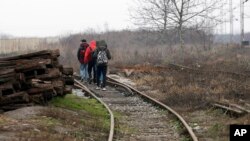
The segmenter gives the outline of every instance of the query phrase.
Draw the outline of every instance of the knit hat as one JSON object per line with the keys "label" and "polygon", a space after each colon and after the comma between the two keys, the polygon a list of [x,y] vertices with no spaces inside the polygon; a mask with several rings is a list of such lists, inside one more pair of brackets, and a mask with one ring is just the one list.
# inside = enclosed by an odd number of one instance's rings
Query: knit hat
{"label": "knit hat", "polygon": [[87,42],[86,39],[81,39],[81,42]]}
{"label": "knit hat", "polygon": [[107,47],[107,44],[105,40],[101,40],[97,42],[97,46],[103,46]]}

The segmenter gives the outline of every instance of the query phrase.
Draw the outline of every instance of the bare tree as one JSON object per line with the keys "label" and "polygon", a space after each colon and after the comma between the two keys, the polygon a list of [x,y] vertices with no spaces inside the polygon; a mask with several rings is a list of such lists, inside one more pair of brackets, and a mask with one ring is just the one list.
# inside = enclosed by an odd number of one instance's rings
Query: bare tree
{"label": "bare tree", "polygon": [[183,35],[185,28],[196,27],[197,27],[201,26],[204,22],[204,20],[209,20],[215,17],[214,16],[213,14],[209,15],[206,13],[211,13],[212,11],[217,9],[218,5],[218,0],[211,0],[208,4],[207,0],[138,0],[138,8],[131,14],[137,25],[143,25],[142,28],[150,28],[166,32],[168,28],[173,28],[177,29],[178,37],[179,37],[179,41],[181,44],[182,49],[184,45]]}
{"label": "bare tree", "polygon": [[[168,24],[170,23],[168,17],[169,17],[170,9],[170,4],[171,0],[136,0],[135,5],[131,11],[130,9],[130,14],[133,21],[135,25],[136,25],[145,31],[149,33],[146,34],[148,34],[152,31],[157,31],[159,32],[157,42],[165,43],[167,42],[171,44],[174,40],[174,36],[168,36],[170,33],[168,29],[170,29],[174,27],[175,26]],[[170,37],[172,38],[167,38]]]}
{"label": "bare tree", "polygon": [[139,7],[136,7],[132,10],[131,15],[132,19],[133,19],[135,24],[143,28],[148,29],[152,29],[152,28],[157,30],[166,31],[168,27],[168,15],[170,11],[169,6],[170,0],[137,0],[137,6]]}
{"label": "bare tree", "polygon": [[181,44],[181,46],[182,48],[184,44],[183,35],[183,31],[185,27],[197,26],[201,26],[204,22],[204,20],[209,19],[209,20],[215,18],[213,14],[209,15],[206,13],[211,12],[212,14],[213,10],[216,10],[218,6],[218,0],[214,0],[209,3],[208,4],[206,0],[171,0],[173,7],[171,7],[171,11],[169,17],[176,25],[178,32],[179,39]]}

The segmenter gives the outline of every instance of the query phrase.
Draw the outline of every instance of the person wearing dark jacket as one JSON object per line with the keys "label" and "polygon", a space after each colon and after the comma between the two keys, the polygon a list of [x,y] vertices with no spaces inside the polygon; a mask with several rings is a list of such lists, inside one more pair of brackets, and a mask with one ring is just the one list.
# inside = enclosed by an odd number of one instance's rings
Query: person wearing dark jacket
{"label": "person wearing dark jacket", "polygon": [[80,63],[80,71],[81,81],[87,81],[88,77],[87,69],[87,65],[88,64],[84,63],[84,58],[86,50],[89,45],[88,45],[86,40],[84,39],[82,39],[80,45],[79,50],[78,48],[77,56],[78,60]]}
{"label": "person wearing dark jacket", "polygon": [[[97,46],[95,51],[93,55],[96,59],[97,73],[97,88],[95,89],[101,89],[105,91],[106,89],[106,77],[108,64],[108,60],[112,59],[111,58],[111,55],[106,43],[104,40],[101,40],[96,43]],[[102,86],[100,86],[100,81],[102,75]]]}

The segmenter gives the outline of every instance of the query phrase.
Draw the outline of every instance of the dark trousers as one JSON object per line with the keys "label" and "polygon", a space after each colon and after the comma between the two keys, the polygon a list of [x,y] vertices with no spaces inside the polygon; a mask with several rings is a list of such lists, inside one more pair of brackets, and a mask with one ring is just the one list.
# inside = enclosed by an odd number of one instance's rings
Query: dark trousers
{"label": "dark trousers", "polygon": [[105,87],[106,85],[106,78],[107,70],[107,66],[97,66],[97,86],[100,86],[100,78],[102,73],[103,78],[103,82],[101,87]]}
{"label": "dark trousers", "polygon": [[[88,69],[89,81],[91,82],[92,77],[93,79],[94,84],[96,81],[96,76],[97,76],[96,72],[95,61],[90,61],[88,64]],[[93,71],[93,78],[92,75],[92,69]]]}

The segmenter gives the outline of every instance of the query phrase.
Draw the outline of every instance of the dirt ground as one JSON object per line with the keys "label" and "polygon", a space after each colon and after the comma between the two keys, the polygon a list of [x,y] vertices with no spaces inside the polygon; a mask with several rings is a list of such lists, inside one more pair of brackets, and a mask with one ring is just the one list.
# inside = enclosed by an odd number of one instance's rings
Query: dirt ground
{"label": "dirt ground", "polygon": [[[27,107],[7,112],[0,116],[0,140],[28,140],[26,139],[35,140],[42,140],[46,139],[51,140],[71,140],[75,138],[71,136],[70,137],[69,132],[73,130],[74,126],[74,122],[72,121],[73,122],[67,125],[72,127],[70,127],[70,128],[64,125],[65,121],[64,122],[61,116],[61,120],[59,116],[62,114],[67,115],[69,115],[71,119],[74,115],[77,115],[77,113],[72,111],[61,109],[52,108],[46,107],[34,106],[36,107]],[[60,113],[58,117],[53,116],[51,113]]]}
{"label": "dirt ground", "polygon": [[35,141],[81,141],[101,141],[107,137],[107,130],[103,127],[100,121],[101,117],[99,117],[83,110],[76,110],[64,108],[56,107],[52,105],[47,106],[38,106],[26,107],[11,111],[0,114],[0,141],[20,141],[24,140]]}

